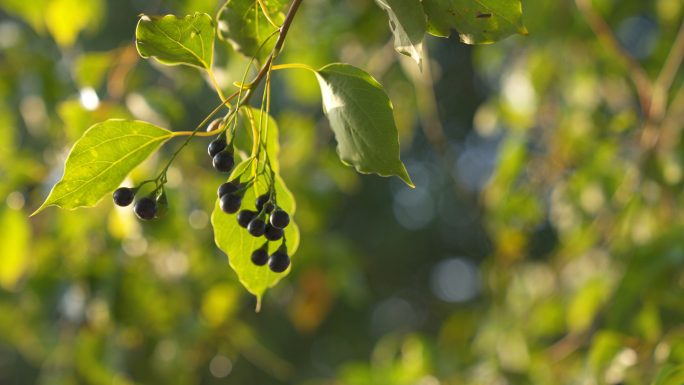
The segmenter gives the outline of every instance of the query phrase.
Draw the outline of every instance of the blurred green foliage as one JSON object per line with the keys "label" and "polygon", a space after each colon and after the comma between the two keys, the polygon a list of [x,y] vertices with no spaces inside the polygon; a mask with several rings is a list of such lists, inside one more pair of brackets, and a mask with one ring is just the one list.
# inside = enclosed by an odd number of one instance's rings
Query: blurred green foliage
{"label": "blurred green foliage", "polygon": [[[96,208],[66,211],[50,208],[28,219],[62,174],[67,151],[90,125],[111,118],[139,118],[175,131],[193,129],[218,103],[211,86],[194,68],[166,67],[139,58],[133,43],[139,13],[187,15],[199,11],[215,15],[221,5],[215,0],[122,1],[46,0],[28,2],[0,0],[0,377],[0,384],[205,384],[232,383],[329,385],[390,384],[680,384],[684,368],[684,247],[681,205],[684,179],[681,132],[684,125],[684,72],[676,62],[662,117],[646,123],[634,77],[614,50],[597,36],[574,2],[524,1],[522,15],[530,36],[514,36],[494,45],[471,47],[449,38],[426,37],[422,76],[413,61],[396,53],[386,14],[371,1],[304,1],[279,62],[302,62],[316,68],[341,60],[366,70],[382,84],[393,103],[405,162],[416,188],[411,189],[398,180],[361,175],[339,162],[314,75],[301,70],[274,72],[272,106],[281,134],[280,173],[299,201],[296,216],[303,237],[289,276],[265,295],[261,313],[254,313],[254,298],[242,288],[224,255],[214,244],[209,218],[222,177],[211,170],[204,148],[210,139],[198,138],[177,158],[169,174],[168,196],[171,210],[166,219],[143,223],[105,198]],[[650,79],[657,79],[680,30],[684,7],[680,0],[594,0],[592,9],[615,32],[617,39]],[[225,88],[241,78],[246,61],[224,44],[216,43],[216,79]],[[130,182],[149,179],[179,144],[173,140],[131,174]]]}

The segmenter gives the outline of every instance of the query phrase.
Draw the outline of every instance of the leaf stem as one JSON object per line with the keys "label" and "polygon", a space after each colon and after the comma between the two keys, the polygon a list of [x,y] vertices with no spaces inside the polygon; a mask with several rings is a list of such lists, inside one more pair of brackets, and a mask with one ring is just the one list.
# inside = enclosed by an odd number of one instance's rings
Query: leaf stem
{"label": "leaf stem", "polygon": [[203,133],[198,132],[201,127],[212,117],[216,114],[218,110],[224,105],[229,105],[229,101],[239,95],[239,91],[237,91],[231,95],[208,116],[194,131],[179,131],[171,133],[171,137],[175,137],[187,135],[205,137],[212,136],[217,134],[224,129],[221,128],[217,129],[209,132]]}
{"label": "leaf stem", "polygon": [[272,70],[286,69],[289,68],[301,68],[306,69],[315,73],[319,72],[315,69],[307,65],[299,63],[288,63],[290,64],[273,65]]}
{"label": "leaf stem", "polygon": [[[226,98],[222,92],[221,88],[219,86],[212,69],[208,67],[207,71],[214,85],[219,96],[223,102],[227,102]],[[230,107],[232,106],[228,103],[225,104]]]}
{"label": "leaf stem", "polygon": [[[237,92],[229,98],[224,101],[209,114],[197,127],[188,137],[178,149],[174,153],[165,167],[162,171],[157,179],[158,180],[165,174],[173,161],[177,155],[188,143],[209,120],[225,105],[234,97],[237,96]],[[178,136],[182,133],[178,133],[172,136]]]}

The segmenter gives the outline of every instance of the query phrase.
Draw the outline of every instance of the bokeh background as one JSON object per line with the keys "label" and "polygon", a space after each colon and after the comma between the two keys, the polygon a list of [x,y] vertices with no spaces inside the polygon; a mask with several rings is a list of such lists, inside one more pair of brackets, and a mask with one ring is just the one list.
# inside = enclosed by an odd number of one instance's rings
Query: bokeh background
{"label": "bokeh background", "polygon": [[[411,190],[398,179],[359,174],[339,161],[314,77],[305,70],[285,70],[274,73],[272,111],[280,126],[282,175],[297,199],[302,241],[290,274],[266,294],[260,314],[254,312],[255,299],[242,287],[215,243],[209,219],[222,176],[213,172],[205,150],[210,138],[197,138],[179,155],[169,173],[170,216],[147,223],[138,222],[130,208],[115,208],[108,195],[96,207],[69,211],[51,208],[29,218],[61,176],[69,148],[91,124],[111,118],[138,118],[175,130],[193,129],[219,102],[203,75],[195,68],[167,67],[139,58],[133,43],[138,14],[217,14],[219,0],[0,0],[0,385],[149,384],[455,385],[460,384],[631,384],[665,383],[680,384],[684,354],[684,215],[682,211],[684,99],[680,53],[684,50],[684,39],[676,40],[684,12],[682,0],[523,0],[523,15],[530,36],[514,36],[493,45],[472,47],[451,38],[426,37],[427,58],[422,75],[413,61],[395,53],[386,15],[370,0],[306,0],[296,17],[279,63],[300,62],[316,67],[341,60],[363,68],[381,82],[393,102],[405,164],[417,188]],[[216,74],[225,91],[241,78],[246,62],[225,43],[216,41]],[[150,179],[180,142],[173,140],[131,174],[129,182]],[[650,95],[661,112],[642,108]]]}

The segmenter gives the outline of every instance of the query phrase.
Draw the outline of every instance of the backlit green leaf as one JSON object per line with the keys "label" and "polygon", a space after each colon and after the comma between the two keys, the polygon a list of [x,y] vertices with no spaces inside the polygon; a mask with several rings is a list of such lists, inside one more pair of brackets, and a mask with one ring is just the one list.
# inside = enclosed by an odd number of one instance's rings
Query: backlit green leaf
{"label": "backlit green leaf", "polygon": [[360,69],[347,64],[331,64],[316,72],[321,87],[324,111],[328,117],[338,143],[338,152],[341,159],[345,164],[353,166],[361,173],[375,173],[382,176],[396,175],[409,185],[413,185],[400,158],[400,149],[397,130],[392,111],[392,104],[380,84],[368,74]]}
{"label": "backlit green leaf", "polygon": [[119,186],[126,176],[130,172],[173,135],[170,131],[144,122],[124,120],[109,120],[93,126],[85,132],[82,138],[75,143],[66,161],[64,174],[60,182],[55,185],[44,203],[32,216],[48,206],[55,205],[65,209],[73,209],[79,207],[95,205],[105,194],[114,190]]}
{"label": "backlit green leaf", "polygon": [[427,31],[433,35],[446,37],[450,35],[451,29],[455,29],[459,34],[462,42],[469,44],[483,44],[492,43],[503,39],[513,34],[520,33],[525,35],[528,33],[522,22],[522,12],[520,0],[423,0],[422,4],[427,17]]}
{"label": "backlit green leaf", "polygon": [[[262,237],[256,238],[250,235],[247,230],[239,226],[236,219],[236,215],[229,215],[220,210],[218,198],[211,218],[215,234],[215,241],[218,247],[228,255],[229,264],[238,275],[240,281],[248,291],[256,296],[258,302],[257,309],[259,308],[261,299],[265,291],[276,284],[281,279],[288,274],[290,269],[282,273],[274,273],[266,266],[256,266],[251,261],[252,252],[262,246],[266,240]],[[276,185],[277,205],[290,214],[292,221],[285,229],[285,238],[287,239],[288,253],[291,258],[296,251],[299,243],[299,231],[293,217],[295,210],[294,198],[278,175]],[[262,183],[256,195],[254,189],[249,189],[243,198],[242,209],[256,210],[254,203],[257,196],[266,192],[266,186]],[[269,242],[269,255],[281,245],[281,241]]]}
{"label": "backlit green leaf", "polygon": [[395,47],[397,51],[414,59],[422,70],[422,44],[426,30],[426,19],[420,0],[375,0],[378,5],[386,12],[389,18],[390,27],[395,37]]}
{"label": "backlit green leaf", "polygon": [[[235,51],[249,58],[255,55],[259,46],[277,29],[269,21],[263,12],[257,0],[228,0],[218,13],[218,33],[220,38],[229,42]],[[281,0],[264,0],[263,3],[271,18],[278,26],[282,25],[285,17],[284,12],[289,2]],[[271,52],[276,40],[274,36],[262,49],[257,57],[257,61],[263,63]]]}
{"label": "backlit green leaf", "polygon": [[193,16],[187,16],[182,19],[169,15],[159,18],[142,15],[136,30],[136,46],[140,55],[145,58],[154,57],[160,62],[167,65],[185,64],[205,69],[211,69],[213,59],[214,25],[212,18],[206,14],[197,13]]}

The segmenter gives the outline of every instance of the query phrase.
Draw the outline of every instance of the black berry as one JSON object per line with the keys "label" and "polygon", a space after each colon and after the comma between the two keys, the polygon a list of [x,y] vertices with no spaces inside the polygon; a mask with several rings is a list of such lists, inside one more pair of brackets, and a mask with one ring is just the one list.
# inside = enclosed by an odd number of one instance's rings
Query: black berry
{"label": "black berry", "polygon": [[226,182],[228,183],[223,183],[218,189],[218,197],[220,198],[224,195],[230,193],[232,193],[240,189],[240,187],[237,183],[233,182]]}
{"label": "black berry", "polygon": [[272,226],[278,229],[283,229],[288,226],[290,222],[290,218],[287,212],[280,209],[276,209],[271,215],[270,218],[270,222]]}
{"label": "black berry", "polygon": [[145,196],[136,202],[134,206],[134,211],[137,216],[142,220],[148,221],[154,218],[156,214],[157,210],[157,205],[154,199],[149,196]]}
{"label": "black berry", "polygon": [[237,215],[237,221],[240,227],[247,228],[250,222],[256,217],[258,213],[255,212],[250,210],[241,210]]}
{"label": "black berry", "polygon": [[268,203],[269,202],[270,198],[270,194],[263,194],[256,199],[255,204],[256,208],[258,212],[261,212],[264,207],[264,205],[268,204],[266,208],[266,213],[271,213],[274,209],[275,208],[273,204],[274,203]]}
{"label": "black berry", "polygon": [[268,252],[265,248],[261,248],[256,250],[252,253],[251,258],[252,263],[253,263],[258,266],[262,266],[266,264],[269,260]]}
{"label": "black berry", "polygon": [[217,139],[209,143],[208,149],[208,153],[212,158],[216,156],[216,155],[224,150],[227,146],[227,141],[223,139]]}
{"label": "black berry", "polygon": [[222,196],[220,200],[220,204],[221,210],[228,214],[234,214],[239,210],[241,205],[242,197],[233,193]]}
{"label": "black berry", "polygon": [[275,252],[269,257],[268,265],[271,270],[276,273],[281,273],[285,271],[289,267],[290,263],[290,259],[286,252],[279,249]]}
{"label": "black berry", "polygon": [[124,207],[130,205],[133,201],[135,193],[131,188],[122,187],[114,191],[113,196],[114,203],[119,206]]}
{"label": "black berry", "polygon": [[281,229],[276,228],[271,225],[272,224],[267,224],[265,229],[264,236],[267,240],[272,241],[276,241],[282,238],[285,232]]}
{"label": "black berry", "polygon": [[233,153],[229,151],[225,150],[217,153],[213,158],[213,166],[217,171],[225,173],[229,172],[233,169],[235,161]]}
{"label": "black berry", "polygon": [[247,228],[249,233],[253,236],[255,237],[259,237],[265,234],[266,225],[265,222],[261,219],[257,217],[251,221],[249,223]]}

